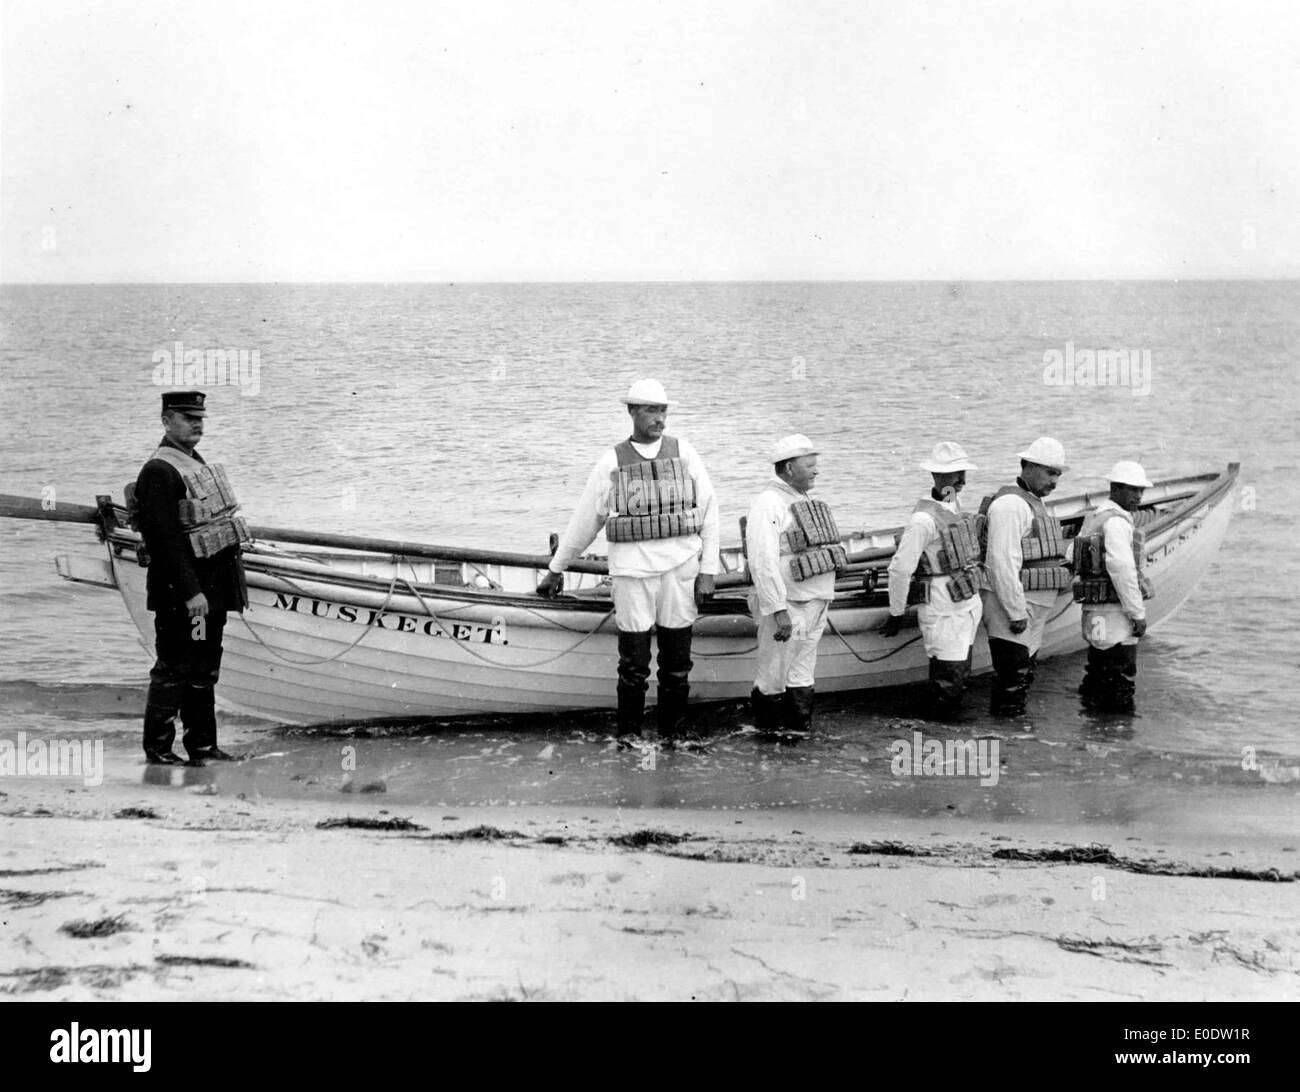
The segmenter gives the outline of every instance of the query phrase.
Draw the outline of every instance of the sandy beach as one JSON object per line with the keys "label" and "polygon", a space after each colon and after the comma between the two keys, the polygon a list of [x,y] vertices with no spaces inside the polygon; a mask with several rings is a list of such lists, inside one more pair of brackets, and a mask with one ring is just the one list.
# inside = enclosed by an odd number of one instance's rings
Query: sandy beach
{"label": "sandy beach", "polygon": [[[1151,831],[784,811],[607,810],[595,808],[389,808],[381,795],[273,802],[224,794],[217,783],[170,789],[109,783],[92,790],[53,780],[6,779],[0,799],[0,902],[4,935],[0,993],[23,1000],[452,1000],[1280,1000],[1300,997],[1295,838],[1252,836],[1250,852],[1226,851],[1221,838]],[[358,829],[338,822],[389,824],[395,829]]]}

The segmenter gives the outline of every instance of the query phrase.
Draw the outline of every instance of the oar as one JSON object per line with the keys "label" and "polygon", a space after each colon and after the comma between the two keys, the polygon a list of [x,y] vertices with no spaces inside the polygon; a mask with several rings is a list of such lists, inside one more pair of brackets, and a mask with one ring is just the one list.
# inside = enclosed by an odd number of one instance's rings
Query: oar
{"label": "oar", "polygon": [[0,494],[0,517],[18,518],[81,523],[98,523],[98,513],[96,508],[92,506],[5,494]]}

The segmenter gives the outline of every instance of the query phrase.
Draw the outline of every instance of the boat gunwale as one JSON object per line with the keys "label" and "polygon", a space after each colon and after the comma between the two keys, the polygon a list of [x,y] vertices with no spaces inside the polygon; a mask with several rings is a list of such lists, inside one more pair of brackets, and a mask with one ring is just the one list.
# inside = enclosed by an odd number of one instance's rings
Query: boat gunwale
{"label": "boat gunwale", "polygon": [[[286,569],[303,580],[371,593],[388,591],[390,596],[455,602],[468,606],[502,606],[556,613],[609,614],[613,600],[605,596],[568,593],[545,601],[533,593],[429,583],[397,575],[388,576],[341,571],[300,553],[280,559],[249,550],[243,558],[246,570],[268,580],[269,590],[294,593],[292,577],[283,574]],[[1180,485],[1203,482],[1203,487],[1143,528],[1149,544],[1196,510],[1215,501],[1238,478],[1240,464],[1232,462],[1221,472],[1183,476],[1156,483],[1171,490]],[[701,608],[701,615],[724,617],[750,614],[745,597],[752,585],[744,584],[723,588]],[[879,609],[888,604],[883,589],[858,589],[839,590],[830,608],[835,611]],[[415,559],[418,555],[369,551],[332,551],[330,557],[381,561],[396,564]],[[140,545],[140,533],[118,526],[108,535],[116,560],[128,549],[135,550]],[[1084,493],[1050,502],[1051,509],[1080,505],[1085,511],[1108,494]],[[903,528],[892,528],[852,537],[867,538],[898,534]],[[887,557],[863,565],[863,571],[887,567]],[[1062,519],[1066,525],[1083,521],[1083,511]],[[273,580],[284,584],[280,589],[269,585]],[[422,557],[426,564],[437,559]]]}

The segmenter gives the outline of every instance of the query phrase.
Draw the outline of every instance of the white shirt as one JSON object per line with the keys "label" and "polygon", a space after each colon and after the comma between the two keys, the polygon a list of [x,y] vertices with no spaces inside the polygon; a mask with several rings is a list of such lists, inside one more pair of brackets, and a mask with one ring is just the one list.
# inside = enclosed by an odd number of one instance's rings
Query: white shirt
{"label": "white shirt", "polygon": [[803,581],[796,581],[790,571],[789,562],[794,554],[781,551],[781,537],[795,522],[789,505],[809,498],[780,479],[773,479],[753,501],[747,518],[746,537],[748,568],[761,616],[771,615],[787,608],[787,603],[834,598],[835,572],[823,573]]}
{"label": "white shirt", "polygon": [[994,499],[987,512],[987,547],[985,567],[992,589],[1009,618],[1013,621],[1028,618],[1028,602],[1050,607],[1057,599],[1058,591],[1049,589],[1026,592],[1022,587],[1019,574],[1023,564],[1022,539],[1031,532],[1034,514],[1029,504],[1018,494],[1010,493]]}
{"label": "white shirt", "polygon": [[[716,498],[709,477],[697,452],[686,440],[678,438],[679,455],[696,486],[696,503],[703,513],[701,533],[645,541],[610,543],[608,553],[609,573],[614,576],[647,577],[667,572],[698,555],[701,574],[716,575],[719,571],[719,528]],[[612,446],[604,452],[593,468],[577,507],[571,517],[549,566],[550,571],[559,573],[588,548],[609,518],[614,500],[614,475],[618,468],[617,454]],[[657,459],[662,443],[662,438],[651,444],[632,443],[633,449],[647,459]]]}

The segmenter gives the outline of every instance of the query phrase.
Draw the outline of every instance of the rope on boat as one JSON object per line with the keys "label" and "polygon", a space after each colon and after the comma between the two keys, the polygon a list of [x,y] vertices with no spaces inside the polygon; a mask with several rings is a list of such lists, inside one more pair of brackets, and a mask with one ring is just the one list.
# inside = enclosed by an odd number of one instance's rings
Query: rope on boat
{"label": "rope on boat", "polygon": [[[322,658],[290,659],[268,645],[241,613],[241,619],[257,642],[273,656],[288,664],[299,666],[319,665],[332,662],[348,654],[362,642],[372,629],[372,625],[366,625],[356,639],[340,651],[332,656]],[[398,578],[395,572],[385,600],[378,613],[380,618],[392,599]],[[296,586],[292,580],[284,579],[291,588]]]}
{"label": "rope on boat", "polygon": [[[506,662],[489,658],[460,642],[454,640],[453,635],[446,630],[438,616],[416,587],[402,577],[402,582],[418,601],[443,634],[452,639],[454,644],[465,652],[492,666],[518,668],[535,668],[552,663],[572,653],[602,630],[606,624],[613,616],[612,612],[606,613],[598,624],[589,630],[577,641],[567,648],[553,655],[531,663]],[[520,608],[546,621],[550,621],[530,608]]]}
{"label": "rope on boat", "polygon": [[828,611],[828,627],[841,642],[848,651],[860,662],[866,664],[877,663],[892,657],[918,641],[923,640],[919,634],[915,637],[896,646],[882,655],[872,658],[863,657],[851,646],[835,624]]}

